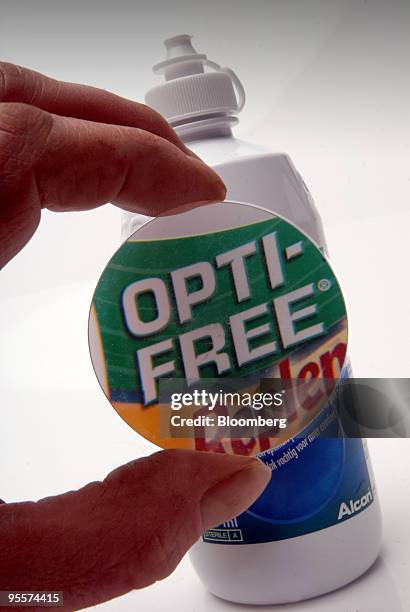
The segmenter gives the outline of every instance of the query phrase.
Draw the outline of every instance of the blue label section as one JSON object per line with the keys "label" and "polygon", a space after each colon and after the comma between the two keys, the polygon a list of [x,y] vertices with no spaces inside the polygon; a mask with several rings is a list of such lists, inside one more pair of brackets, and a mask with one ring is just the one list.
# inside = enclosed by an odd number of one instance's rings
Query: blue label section
{"label": "blue label section", "polygon": [[279,447],[263,452],[258,457],[272,469],[272,478],[264,492],[248,510],[231,521],[206,532],[203,537],[206,542],[224,544],[248,544],[275,541],[300,536],[326,528],[348,519],[362,511],[373,502],[373,492],[367,467],[365,452],[362,440],[345,438],[340,435],[338,418],[335,409],[328,407],[299,435]]}

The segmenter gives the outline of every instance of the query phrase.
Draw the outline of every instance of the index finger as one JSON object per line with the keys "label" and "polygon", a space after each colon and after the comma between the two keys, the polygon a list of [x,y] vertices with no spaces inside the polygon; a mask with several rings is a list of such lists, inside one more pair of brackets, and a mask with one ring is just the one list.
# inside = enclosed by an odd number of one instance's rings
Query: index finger
{"label": "index finger", "polygon": [[11,102],[28,104],[56,115],[64,116],[109,124],[135,127],[159,136],[167,140],[189,155],[194,155],[183,143],[165,119],[153,109],[145,105],[121,97],[108,91],[91,86],[60,81],[49,77],[33,70],[5,62],[0,62],[0,102]]}
{"label": "index finger", "polygon": [[12,258],[31,238],[39,222],[42,207],[58,212],[88,210],[111,202],[126,210],[156,216],[186,205],[196,206],[206,202],[223,200],[226,192],[224,184],[214,171],[196,158],[185,154],[169,141],[144,130],[57,116],[25,104],[2,103],[0,110],[0,266]]}

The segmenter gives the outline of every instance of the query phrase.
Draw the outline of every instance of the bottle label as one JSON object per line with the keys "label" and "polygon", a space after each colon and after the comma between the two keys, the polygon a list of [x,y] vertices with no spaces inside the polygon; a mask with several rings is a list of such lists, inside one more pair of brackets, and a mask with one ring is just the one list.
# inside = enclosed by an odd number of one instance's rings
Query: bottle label
{"label": "bottle label", "polygon": [[[320,414],[301,434],[282,445],[259,454],[259,458],[272,469],[272,478],[264,492],[249,509],[237,517],[204,533],[203,540],[208,543],[229,544],[250,544],[276,541],[305,535],[337,524],[355,516],[370,506],[374,502],[375,490],[367,464],[366,447],[361,439],[338,436],[338,420],[333,408],[322,409]],[[333,429],[334,438],[329,431],[329,427]],[[327,428],[327,435],[320,435]]]}
{"label": "bottle label", "polygon": [[[89,327],[90,346],[94,366],[101,385],[114,408],[130,426],[149,440],[164,448],[185,448],[259,456],[273,470],[271,483],[259,499],[241,516],[204,534],[204,540],[211,543],[254,543],[293,537],[346,520],[370,505],[373,497],[361,441],[345,439],[339,434],[339,421],[328,399],[344,367],[347,347],[347,316],[341,289],[329,264],[318,247],[296,227],[279,217],[266,213],[264,220],[180,237],[168,236],[163,231],[166,219],[156,219],[137,231],[115,254],[103,272],[94,294]],[[278,380],[285,400],[279,411],[287,423],[284,431],[277,425],[267,432],[257,429],[250,434],[219,426],[219,417],[225,406],[191,402],[187,407],[168,401],[161,394],[161,388],[170,378],[172,382],[184,381],[192,400],[192,385],[212,380],[218,383],[237,381],[248,391],[261,379]],[[244,205],[224,203],[221,209],[231,212]],[[187,414],[191,417],[179,431],[174,424]],[[250,408],[254,417],[258,407],[254,403]],[[213,416],[217,426],[207,427]],[[239,407],[235,415],[243,414],[244,406]],[[208,421],[204,427],[204,411]]]}

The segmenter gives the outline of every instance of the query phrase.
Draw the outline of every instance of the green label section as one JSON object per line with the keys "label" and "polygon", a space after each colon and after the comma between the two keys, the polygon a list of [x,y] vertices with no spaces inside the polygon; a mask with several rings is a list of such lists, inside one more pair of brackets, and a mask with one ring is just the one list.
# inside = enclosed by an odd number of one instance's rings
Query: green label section
{"label": "green label section", "polygon": [[[148,363],[154,386],[161,375],[185,379],[192,370],[192,358],[207,353],[218,344],[218,354],[227,355],[220,367],[211,362],[196,366],[199,376],[205,378],[246,376],[269,367],[298,349],[327,336],[346,315],[344,300],[338,283],[329,265],[318,248],[296,228],[276,216],[270,220],[232,229],[201,235],[152,241],[128,241],[117,251],[102,274],[93,298],[100,329],[111,400],[116,401],[150,403],[156,399],[147,390],[141,363]],[[201,337],[200,330],[213,325],[214,335]],[[200,263],[199,273],[189,275],[185,268]],[[154,333],[138,333],[148,329],[151,321]],[[188,333],[199,330],[195,341]],[[155,279],[153,291],[147,279]],[[148,359],[143,349],[152,348]],[[240,313],[244,316],[239,320],[231,317]],[[167,372],[161,374],[161,364]]]}

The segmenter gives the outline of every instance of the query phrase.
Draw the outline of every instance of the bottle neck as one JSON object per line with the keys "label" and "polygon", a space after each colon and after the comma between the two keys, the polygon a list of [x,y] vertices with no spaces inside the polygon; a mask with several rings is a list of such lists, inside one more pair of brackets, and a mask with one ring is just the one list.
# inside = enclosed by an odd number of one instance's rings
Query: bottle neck
{"label": "bottle neck", "polygon": [[172,123],[172,126],[180,137],[185,142],[213,138],[227,138],[232,137],[232,126],[238,124],[238,119],[232,116],[228,116],[224,114],[213,115],[201,116],[180,121],[176,123]]}

